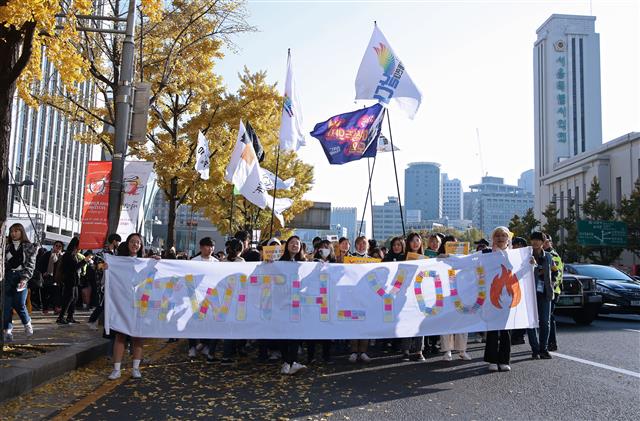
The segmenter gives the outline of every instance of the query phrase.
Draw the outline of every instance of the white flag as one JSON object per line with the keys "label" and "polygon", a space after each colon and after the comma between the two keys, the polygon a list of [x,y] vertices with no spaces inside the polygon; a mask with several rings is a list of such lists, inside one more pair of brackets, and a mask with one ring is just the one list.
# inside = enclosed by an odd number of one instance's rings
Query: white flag
{"label": "white flag", "polygon": [[196,150],[196,155],[195,170],[200,174],[200,178],[204,180],[209,180],[210,160],[210,154],[209,145],[207,140],[199,130],[198,135],[198,142]]}
{"label": "white flag", "polygon": [[280,141],[280,147],[283,151],[290,150],[296,151],[302,146],[307,145],[304,137],[302,111],[300,103],[295,85],[295,81],[293,75],[293,67],[290,52],[288,57],[287,72],[284,93],[284,102],[281,117],[281,121],[279,137]]}
{"label": "white flag", "polygon": [[273,173],[266,169],[261,168],[262,174],[262,179],[263,183],[268,191],[276,189],[279,190],[289,190],[295,183],[295,178],[290,178],[284,181],[278,177],[276,183],[276,177]]}
{"label": "white flag", "polygon": [[[253,145],[246,133],[243,123],[241,120],[239,131],[238,138],[225,173],[225,180],[231,182],[245,198],[255,205],[262,209],[273,206],[273,197],[267,193],[267,189],[263,181],[263,173],[254,150]],[[284,221],[281,214],[293,204],[292,200],[287,198],[275,198],[274,214],[284,227]]]}
{"label": "white flag", "polygon": [[378,138],[377,152],[382,153],[394,151],[398,151],[399,149],[397,146],[393,145],[393,149],[389,140],[385,136],[381,134]]}
{"label": "white flag", "polygon": [[382,104],[387,105],[392,102],[405,112],[412,120],[420,105],[423,96],[408,74],[403,64],[394,52],[389,43],[376,25],[362,60],[355,83],[356,91],[356,100],[377,100]]}

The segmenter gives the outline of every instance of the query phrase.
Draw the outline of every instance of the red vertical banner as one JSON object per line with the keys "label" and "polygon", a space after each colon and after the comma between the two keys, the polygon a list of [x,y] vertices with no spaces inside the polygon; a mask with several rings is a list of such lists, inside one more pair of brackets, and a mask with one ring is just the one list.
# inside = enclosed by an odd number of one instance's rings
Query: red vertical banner
{"label": "red vertical banner", "polygon": [[112,164],[112,161],[88,161],[86,181],[84,188],[84,195],[82,215],[82,220],[79,249],[98,249],[103,247],[106,239],[108,228],[108,206]]}

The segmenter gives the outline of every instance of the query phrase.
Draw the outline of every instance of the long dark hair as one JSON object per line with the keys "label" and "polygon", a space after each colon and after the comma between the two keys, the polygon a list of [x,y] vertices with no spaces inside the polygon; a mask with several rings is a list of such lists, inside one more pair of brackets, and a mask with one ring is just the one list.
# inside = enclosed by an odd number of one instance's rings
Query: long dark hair
{"label": "long dark hair", "polygon": [[141,234],[137,233],[129,234],[125,242],[121,242],[117,250],[117,256],[130,256],[129,248],[128,245],[130,240],[135,236],[139,237],[141,241],[141,247],[137,252],[136,257],[143,257],[143,247],[142,242],[143,238]]}
{"label": "long dark hair", "polygon": [[[424,254],[424,246],[422,238],[418,233],[412,232],[414,233],[410,233],[407,237],[406,243],[406,247],[405,249],[406,253],[412,252],[422,254]],[[412,240],[416,237],[420,239],[421,243],[420,244],[420,248],[417,250],[410,250]]]}
{"label": "long dark hair", "polygon": [[77,237],[73,237],[69,243],[65,251],[68,253],[77,252],[79,245],[79,238]]}
{"label": "long dark hair", "polygon": [[446,254],[446,243],[449,242],[457,242],[457,240],[455,236],[451,235],[446,235],[442,240],[442,242],[438,251],[439,254]]}
{"label": "long dark hair", "polygon": [[[293,260],[298,261],[306,261],[305,255],[304,255],[302,247],[302,243],[299,237],[294,235],[287,240],[285,244],[284,251],[280,259],[280,260],[285,261],[289,261]],[[289,243],[295,239],[301,242],[301,246],[299,252],[292,257],[289,251]]]}
{"label": "long dark hair", "polygon": [[227,260],[232,262],[241,255],[243,249],[243,245],[242,241],[236,238],[233,238],[227,242],[226,246]]}
{"label": "long dark hair", "polygon": [[7,242],[8,243],[12,242],[10,234],[11,230],[16,229],[18,229],[21,233],[21,237],[20,242],[23,243],[30,243],[30,240],[29,240],[24,227],[21,223],[15,223],[10,226],[9,230],[9,234]]}
{"label": "long dark hair", "polygon": [[335,263],[336,261],[336,257],[334,251],[333,244],[328,240],[321,240],[317,245],[317,249],[314,255],[314,259],[322,260],[325,261],[320,252],[320,249],[328,247],[331,253],[327,256],[326,261],[331,263]]}

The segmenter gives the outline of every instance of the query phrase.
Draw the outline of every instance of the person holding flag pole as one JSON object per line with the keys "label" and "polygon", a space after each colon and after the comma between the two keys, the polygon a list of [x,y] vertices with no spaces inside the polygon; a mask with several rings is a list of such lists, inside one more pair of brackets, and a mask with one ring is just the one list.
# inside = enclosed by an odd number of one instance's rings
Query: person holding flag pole
{"label": "person holding flag pole", "polygon": [[386,113],[389,130],[389,135],[391,146],[401,219],[404,235],[405,231],[395,154],[388,107],[391,103],[397,106],[413,119],[421,103],[422,94],[410,77],[404,66],[377,25],[374,20],[374,29],[358,71],[355,83],[356,93],[355,100],[376,100],[386,108]]}
{"label": "person holding flag pole", "polygon": [[302,146],[307,145],[304,136],[303,128],[302,110],[298,96],[293,73],[293,67],[290,48],[288,49],[287,68],[287,72],[285,82],[283,104],[281,116],[281,122],[279,134],[279,143],[277,147],[275,177],[273,193],[273,202],[270,226],[270,231],[269,238],[273,237],[273,226],[276,203],[276,193],[279,185],[278,181],[279,159],[281,151],[296,151]]}

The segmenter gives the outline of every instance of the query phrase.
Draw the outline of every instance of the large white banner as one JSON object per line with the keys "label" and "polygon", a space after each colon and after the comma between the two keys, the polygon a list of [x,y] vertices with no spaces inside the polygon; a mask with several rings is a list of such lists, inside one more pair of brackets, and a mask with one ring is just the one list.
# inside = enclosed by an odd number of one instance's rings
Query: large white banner
{"label": "large white banner", "polygon": [[335,264],[284,262],[266,263],[239,263],[141,259],[106,256],[109,267],[106,273],[105,327],[137,337],[182,338],[291,339],[345,339],[406,337],[533,327],[538,323],[529,248],[516,250],[449,258],[374,264]]}
{"label": "large white banner", "polygon": [[123,179],[122,198],[120,217],[117,232],[124,240],[130,234],[138,231],[138,225],[139,217],[149,177],[153,168],[153,163],[144,161],[126,161],[125,163]]}

